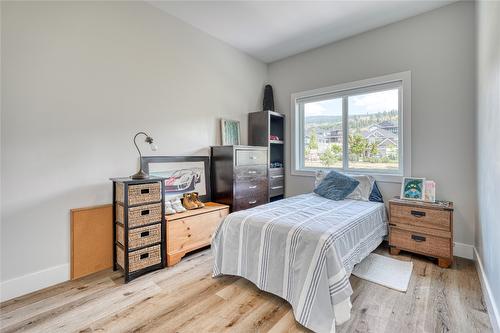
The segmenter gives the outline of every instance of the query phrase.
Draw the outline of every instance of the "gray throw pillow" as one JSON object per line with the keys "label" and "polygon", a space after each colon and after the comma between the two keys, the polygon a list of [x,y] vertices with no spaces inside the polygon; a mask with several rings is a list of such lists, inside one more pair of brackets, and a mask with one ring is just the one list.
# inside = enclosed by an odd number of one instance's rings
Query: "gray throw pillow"
{"label": "gray throw pillow", "polygon": [[369,201],[369,199],[375,180],[372,176],[364,175],[356,175],[350,174],[349,176],[359,181],[359,185],[354,189],[354,191],[347,196],[346,199],[350,199],[364,201]]}
{"label": "gray throw pillow", "polygon": [[338,201],[346,198],[358,185],[359,181],[353,178],[338,172],[334,171],[330,171],[325,177],[321,183],[314,189],[314,193],[329,199]]}

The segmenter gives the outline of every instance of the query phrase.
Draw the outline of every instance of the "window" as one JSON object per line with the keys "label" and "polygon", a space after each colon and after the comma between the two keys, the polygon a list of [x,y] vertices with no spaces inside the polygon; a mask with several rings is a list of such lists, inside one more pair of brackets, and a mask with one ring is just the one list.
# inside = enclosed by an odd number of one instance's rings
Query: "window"
{"label": "window", "polygon": [[324,168],[378,175],[383,176],[377,180],[390,180],[390,176],[400,177],[409,173],[409,143],[410,81],[409,72],[391,75],[292,95],[292,103],[295,107],[294,114],[294,167],[293,174],[309,174],[317,169]]}

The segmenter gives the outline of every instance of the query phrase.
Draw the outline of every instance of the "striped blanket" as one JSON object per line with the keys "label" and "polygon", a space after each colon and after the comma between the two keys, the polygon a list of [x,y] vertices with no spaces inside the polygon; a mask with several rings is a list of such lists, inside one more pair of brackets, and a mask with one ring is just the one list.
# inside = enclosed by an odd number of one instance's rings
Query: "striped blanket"
{"label": "striped blanket", "polygon": [[306,327],[316,332],[334,332],[336,324],[344,322],[350,318],[350,297],[352,290],[349,281],[349,276],[354,265],[363,259],[380,244],[387,231],[385,204],[351,200],[333,201],[311,193],[289,198],[228,215],[220,224],[212,240],[212,247],[215,259],[213,271],[214,277],[225,274],[244,277],[254,283],[260,289],[282,297],[291,304],[296,320]]}

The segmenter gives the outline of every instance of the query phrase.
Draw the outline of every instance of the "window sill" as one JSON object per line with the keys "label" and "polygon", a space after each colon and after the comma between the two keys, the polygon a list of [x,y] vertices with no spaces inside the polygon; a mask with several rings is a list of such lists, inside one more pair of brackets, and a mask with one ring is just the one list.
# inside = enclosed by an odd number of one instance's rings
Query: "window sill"
{"label": "window sill", "polygon": [[[382,183],[401,183],[404,176],[395,174],[374,173],[364,172],[366,171],[361,172],[349,171],[349,173],[356,174],[356,173],[373,176],[377,182]],[[316,170],[291,170],[291,175],[294,176],[311,177],[315,177]],[[343,172],[343,170],[339,170],[339,172]],[[329,171],[328,169],[324,171]]]}

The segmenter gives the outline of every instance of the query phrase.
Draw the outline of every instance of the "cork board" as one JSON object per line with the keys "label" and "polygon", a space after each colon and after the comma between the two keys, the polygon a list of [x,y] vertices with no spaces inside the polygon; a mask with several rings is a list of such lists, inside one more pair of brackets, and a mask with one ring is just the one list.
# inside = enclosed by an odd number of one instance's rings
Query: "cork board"
{"label": "cork board", "polygon": [[106,269],[111,268],[113,263],[113,256],[112,247],[113,245],[112,204],[83,208],[71,209],[71,280],[75,279]]}

